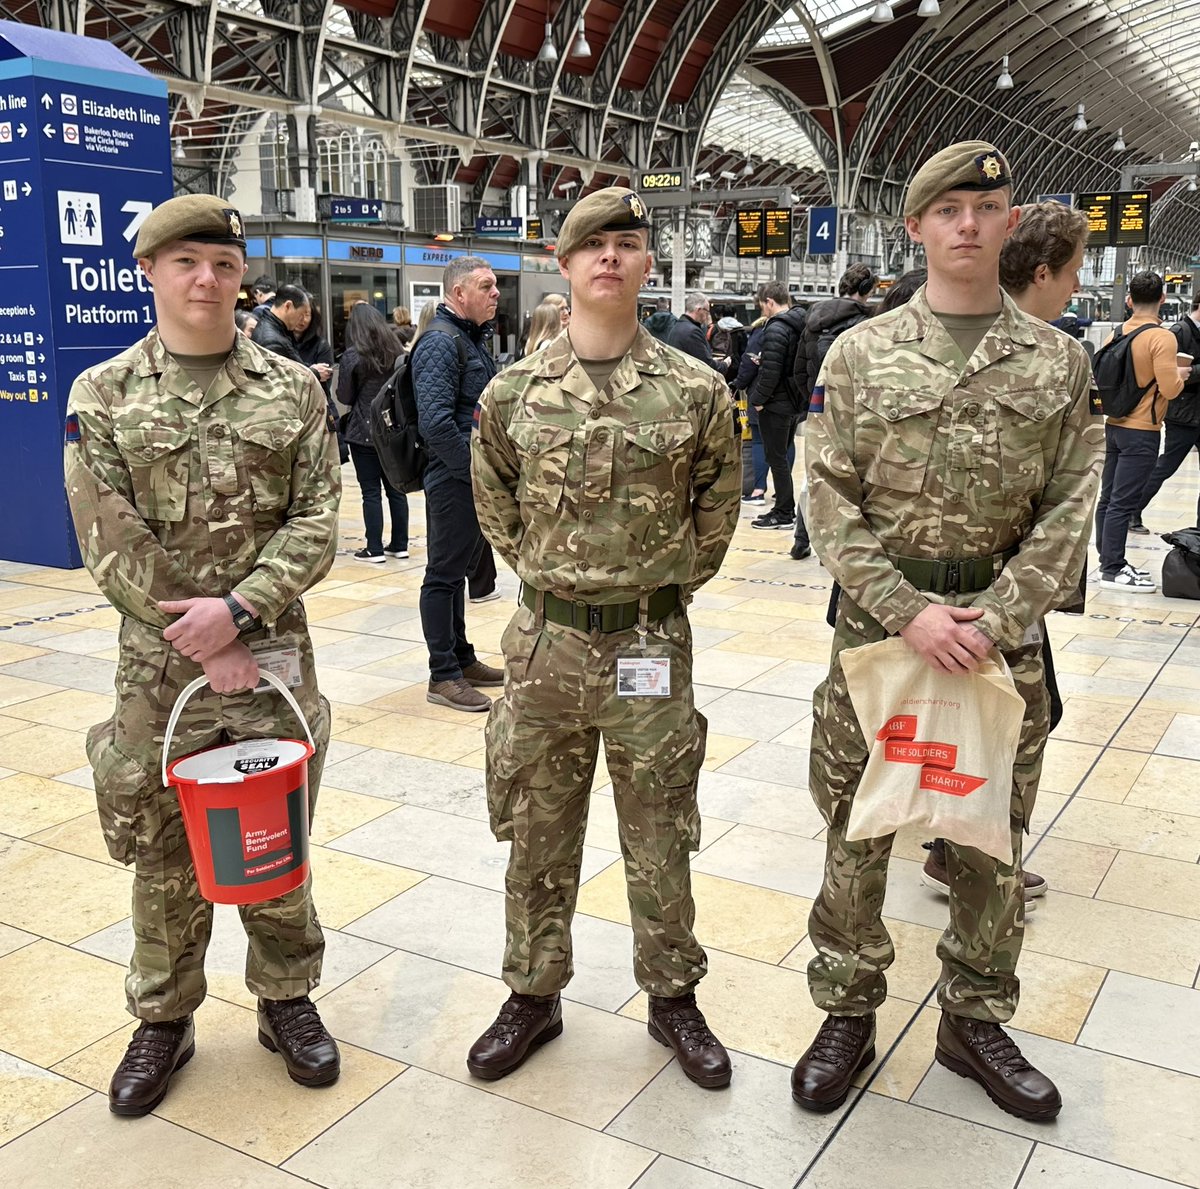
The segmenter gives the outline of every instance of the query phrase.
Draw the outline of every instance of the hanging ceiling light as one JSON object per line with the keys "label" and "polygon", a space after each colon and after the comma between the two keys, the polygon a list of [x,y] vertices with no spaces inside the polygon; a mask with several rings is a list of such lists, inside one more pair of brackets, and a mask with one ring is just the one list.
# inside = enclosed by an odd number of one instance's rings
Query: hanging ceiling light
{"label": "hanging ceiling light", "polygon": [[1085,104],[1081,102],[1077,107],[1076,117],[1072,126],[1072,131],[1078,133],[1085,132],[1088,127],[1085,115]]}
{"label": "hanging ceiling light", "polygon": [[174,139],[173,159],[178,162],[187,161],[187,156],[184,147],[182,137],[176,136]]}
{"label": "hanging ceiling light", "polygon": [[1117,136],[1112,146],[1112,152],[1123,152],[1127,148],[1123,136],[1123,127],[1119,127]]}
{"label": "hanging ceiling light", "polygon": [[1197,192],[1197,182],[1195,177],[1191,177],[1189,181],[1187,188],[1188,192]]}
{"label": "hanging ceiling light", "polygon": [[581,14],[578,22],[576,34],[569,56],[579,58],[591,58],[591,49],[586,37],[584,19]]}
{"label": "hanging ceiling light", "polygon": [[940,6],[937,0],[921,0],[917,12],[918,17],[925,18],[931,18],[940,15]]}
{"label": "hanging ceiling light", "polygon": [[550,12],[550,0],[546,0],[544,35],[544,40],[536,56],[536,62],[544,64],[552,64],[557,62],[559,56],[552,37],[552,28]]}
{"label": "hanging ceiling light", "polygon": [[994,86],[994,90],[1008,90],[1013,89],[1014,85],[1013,79],[1009,70],[1009,57],[1006,53],[1002,58],[1001,71],[996,80]]}
{"label": "hanging ceiling light", "polygon": [[889,22],[893,20],[894,16],[890,5],[883,0],[877,0],[870,19],[872,23],[880,24]]}

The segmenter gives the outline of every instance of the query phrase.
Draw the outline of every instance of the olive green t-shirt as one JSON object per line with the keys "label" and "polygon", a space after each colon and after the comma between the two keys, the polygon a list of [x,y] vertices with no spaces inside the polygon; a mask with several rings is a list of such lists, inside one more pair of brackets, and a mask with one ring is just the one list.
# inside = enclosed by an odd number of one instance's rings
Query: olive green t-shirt
{"label": "olive green t-shirt", "polygon": [[175,352],[170,353],[172,357],[194,382],[202,393],[207,393],[209,387],[221,370],[232,352],[232,347],[228,350],[217,354],[199,355],[187,355]]}
{"label": "olive green t-shirt", "polygon": [[579,359],[580,363],[597,391],[602,393],[624,356],[620,356],[614,359],[594,360]]}
{"label": "olive green t-shirt", "polygon": [[996,312],[979,315],[962,315],[932,311],[948,332],[963,356],[964,364],[968,361],[988,331],[1000,316],[1001,310]]}

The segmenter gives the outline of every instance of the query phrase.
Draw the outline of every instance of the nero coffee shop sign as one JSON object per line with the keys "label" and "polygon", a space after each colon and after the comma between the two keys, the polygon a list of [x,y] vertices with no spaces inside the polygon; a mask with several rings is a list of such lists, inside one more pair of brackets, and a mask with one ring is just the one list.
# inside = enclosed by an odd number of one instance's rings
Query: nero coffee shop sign
{"label": "nero coffee shop sign", "polygon": [[0,500],[15,513],[0,519],[0,558],[60,567],[81,565],[65,494],[62,461],[65,408],[72,382],[84,370],[124,350],[147,333],[155,321],[152,290],[131,255],[139,227],[155,205],[173,196],[166,85],[107,42],[15,23],[0,22],[0,353]]}

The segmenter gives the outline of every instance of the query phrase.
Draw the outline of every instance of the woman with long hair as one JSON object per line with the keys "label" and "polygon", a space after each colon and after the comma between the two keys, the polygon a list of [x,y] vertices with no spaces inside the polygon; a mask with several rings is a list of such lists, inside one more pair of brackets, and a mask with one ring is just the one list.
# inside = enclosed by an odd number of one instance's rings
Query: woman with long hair
{"label": "woman with long hair", "polygon": [[533,354],[555,338],[562,330],[560,307],[555,303],[544,301],[534,309],[524,348],[524,355],[527,357]]}
{"label": "woman with long hair", "polygon": [[395,306],[392,311],[392,328],[402,347],[407,350],[411,345],[416,333],[416,327],[412,320],[410,309],[405,306]]}
{"label": "woman with long hair", "polygon": [[[369,415],[371,402],[395,369],[401,351],[396,337],[384,316],[372,306],[362,303],[352,307],[346,326],[347,347],[340,361],[338,400],[349,409],[344,432],[360,487],[367,546],[353,553],[355,559],[365,563],[382,564],[387,557],[408,558],[408,506],[405,494],[394,489],[384,475],[370,436]],[[387,495],[391,525],[390,544],[383,545],[383,517],[381,491]]]}

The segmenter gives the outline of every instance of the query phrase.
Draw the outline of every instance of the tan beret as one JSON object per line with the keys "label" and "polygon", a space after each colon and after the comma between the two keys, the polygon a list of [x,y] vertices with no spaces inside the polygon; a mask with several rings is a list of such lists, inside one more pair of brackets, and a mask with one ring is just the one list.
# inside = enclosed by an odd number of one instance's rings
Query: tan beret
{"label": "tan beret", "polygon": [[173,198],[157,206],[141,225],[133,251],[134,259],[149,257],[169,243],[180,240],[239,246],[244,251],[246,246],[244,225],[240,213],[224,200],[212,195],[198,194]]}
{"label": "tan beret", "polygon": [[576,203],[566,217],[557,238],[556,255],[560,258],[567,256],[589,236],[599,231],[617,231],[650,228],[647,209],[636,193],[630,189],[614,186],[595,191]]}
{"label": "tan beret", "polygon": [[911,181],[904,205],[904,217],[917,217],[940,195],[951,190],[989,191],[1013,184],[1011,171],[1004,155],[994,146],[982,141],[967,141],[954,144],[940,151],[923,164]]}

